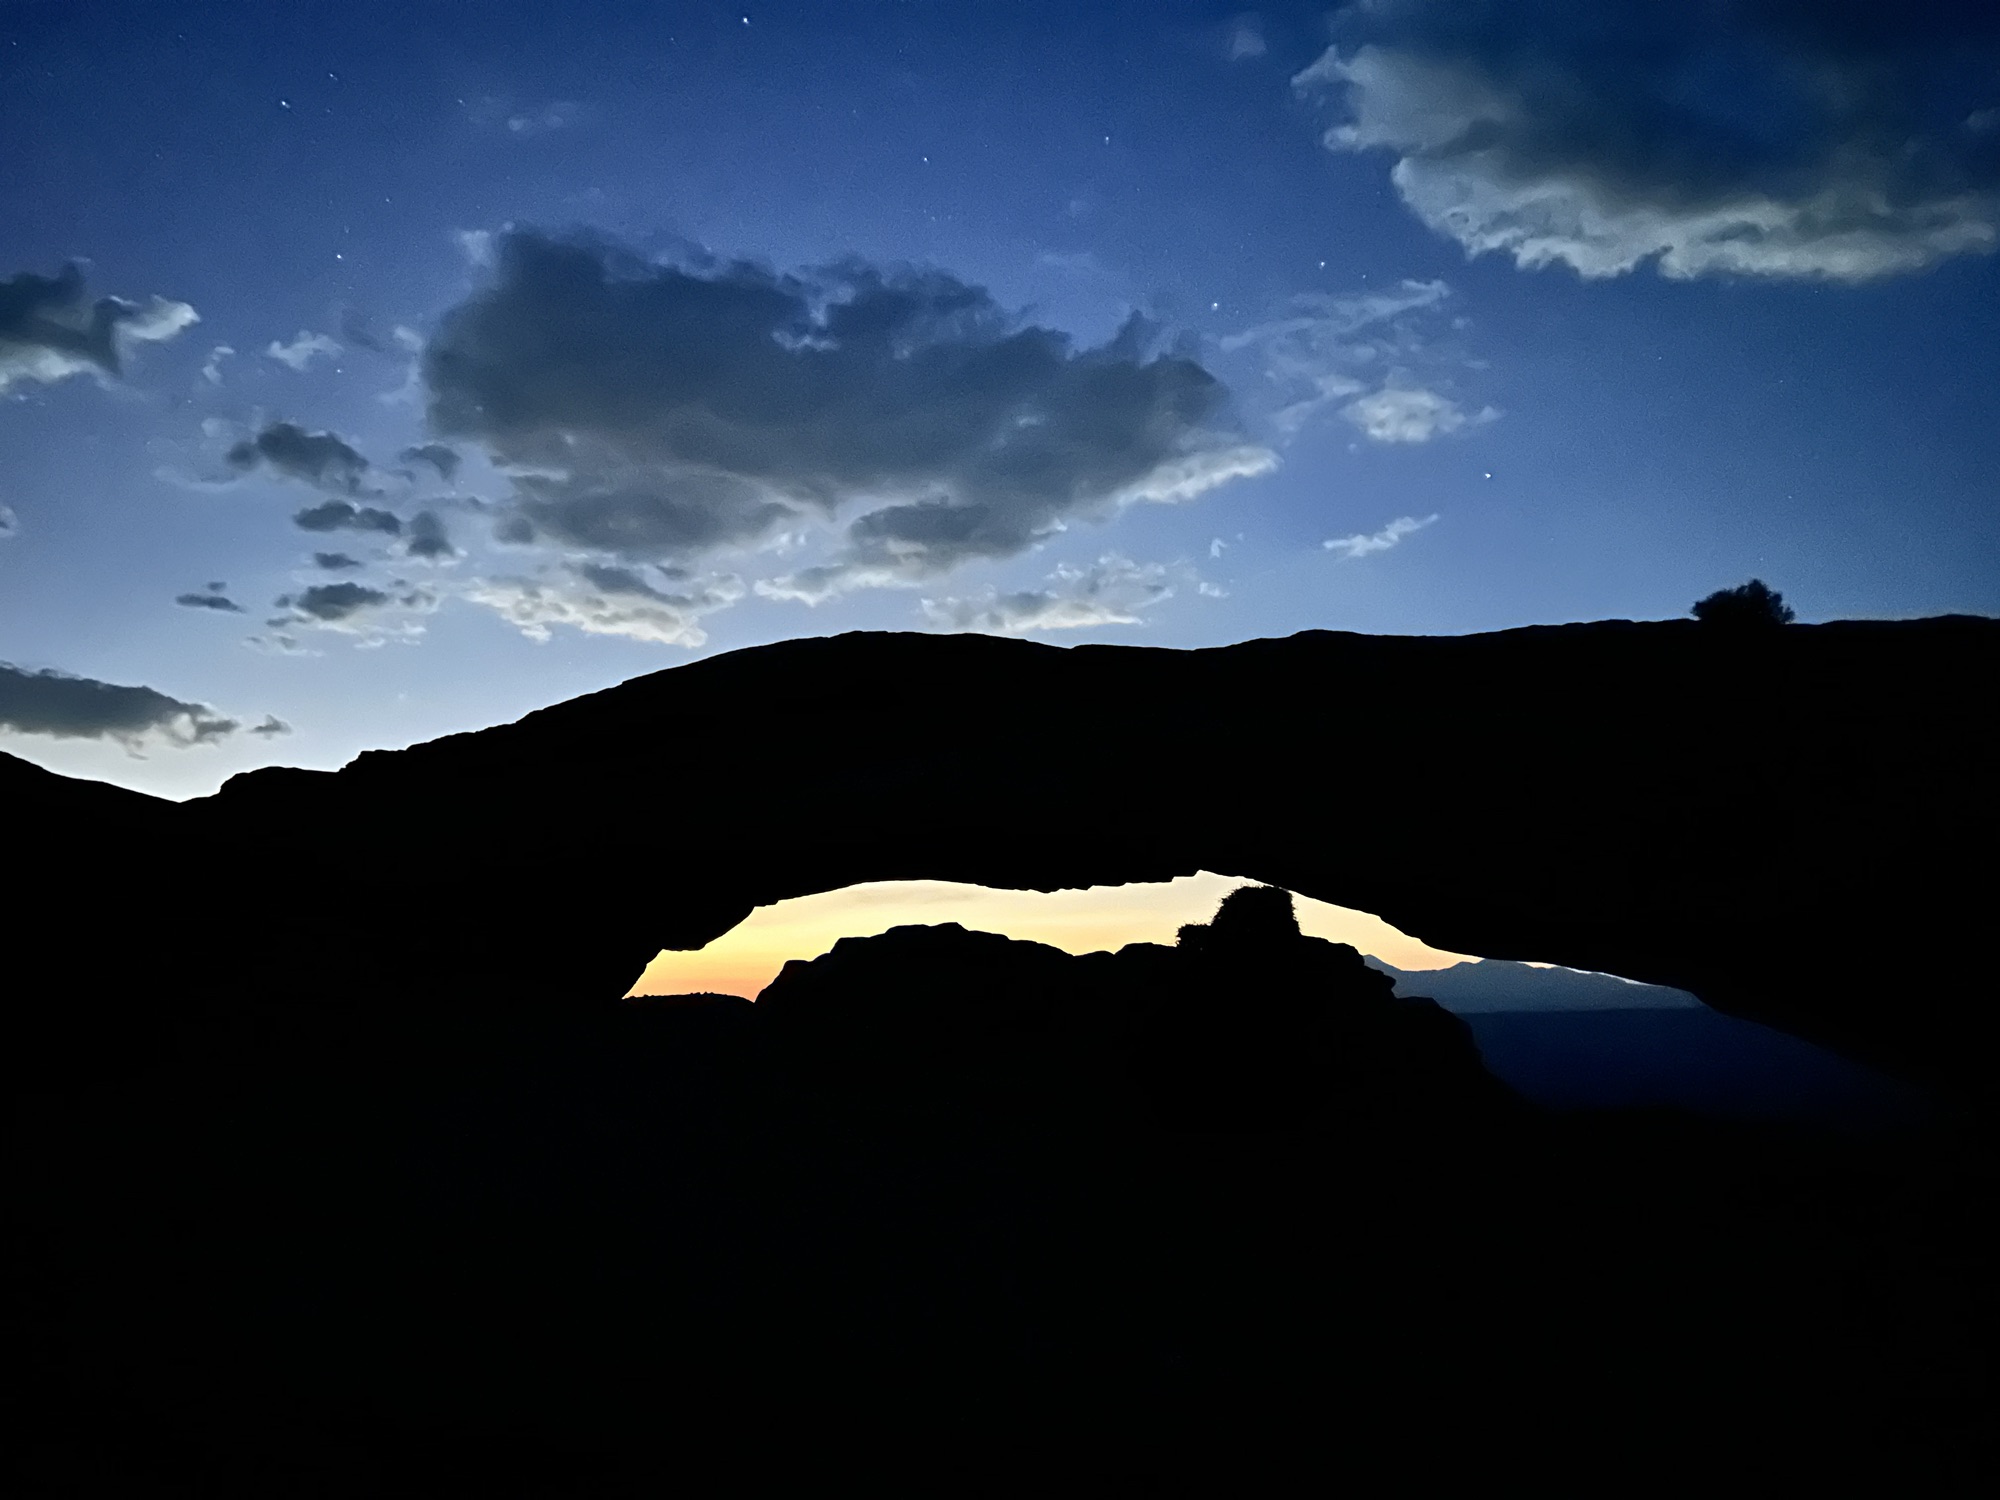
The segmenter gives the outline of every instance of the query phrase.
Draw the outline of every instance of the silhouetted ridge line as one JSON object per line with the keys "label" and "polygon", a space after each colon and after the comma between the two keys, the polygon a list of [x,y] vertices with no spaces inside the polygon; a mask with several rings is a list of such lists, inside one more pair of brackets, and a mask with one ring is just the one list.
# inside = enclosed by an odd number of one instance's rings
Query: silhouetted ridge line
{"label": "silhouetted ridge line", "polygon": [[[1046,644],[975,636],[861,633],[760,646],[672,668],[490,729],[360,758],[337,774],[264,770],[190,804],[135,803],[124,830],[100,793],[57,778],[14,798],[17,867],[33,872],[15,915],[40,963],[73,962],[59,935],[87,908],[106,968],[160,975],[203,1003],[261,1003],[278,975],[295,1000],[421,1006],[452,990],[559,1004],[622,995],[660,947],[700,947],[763,903],[868,881],[924,877],[1039,890],[1153,880],[1214,869],[1374,913],[1442,949],[1560,963],[1670,986],[1906,1076],[1990,1095],[1995,1021],[1947,943],[1917,984],[1897,957],[1913,934],[1983,931],[1988,883],[1964,872],[2000,831],[1996,731],[1982,688],[2000,672],[2000,624],[1949,617],[1729,632],[1688,621],[1606,622],[1431,639],[1318,632],[1197,651]],[[360,895],[410,859],[403,836],[467,858],[420,874],[421,921],[367,917]],[[147,861],[164,849],[200,851],[203,868],[275,873],[228,883],[223,917],[212,876],[126,885],[101,878],[104,858]],[[88,857],[68,830],[79,817],[104,833]]]}

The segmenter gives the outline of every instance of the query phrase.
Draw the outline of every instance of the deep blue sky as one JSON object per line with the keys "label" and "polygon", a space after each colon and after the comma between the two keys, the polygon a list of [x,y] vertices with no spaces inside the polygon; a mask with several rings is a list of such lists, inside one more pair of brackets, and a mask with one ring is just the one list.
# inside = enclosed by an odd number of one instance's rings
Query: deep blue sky
{"label": "deep blue sky", "polygon": [[[491,722],[708,651],[851,627],[1038,630],[1044,640],[1203,645],[1312,627],[1444,634],[1581,618],[1675,616],[1709,590],[1762,575],[1809,619],[2000,610],[2000,41],[1991,22],[1949,6],[1790,5],[1381,4],[1343,11],[1196,5],[103,4],[0,0],[0,660],[0,747],[52,766],[183,796],[267,761],[316,765]],[[52,692],[44,669],[157,695]],[[406,449],[438,441],[459,459],[451,479]],[[109,296],[115,332],[89,340],[92,303]],[[837,318],[888,328],[878,348]]]}

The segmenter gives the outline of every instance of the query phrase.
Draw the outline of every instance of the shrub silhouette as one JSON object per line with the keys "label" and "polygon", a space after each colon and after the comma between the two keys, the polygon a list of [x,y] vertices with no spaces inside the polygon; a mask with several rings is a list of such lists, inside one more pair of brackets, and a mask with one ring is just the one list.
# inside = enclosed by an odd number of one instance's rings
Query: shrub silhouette
{"label": "shrub silhouette", "polygon": [[1743,585],[1717,591],[1694,603],[1691,613],[1704,624],[1733,627],[1751,627],[1776,626],[1791,623],[1795,617],[1794,611],[1783,603],[1782,595],[1757,578]]}

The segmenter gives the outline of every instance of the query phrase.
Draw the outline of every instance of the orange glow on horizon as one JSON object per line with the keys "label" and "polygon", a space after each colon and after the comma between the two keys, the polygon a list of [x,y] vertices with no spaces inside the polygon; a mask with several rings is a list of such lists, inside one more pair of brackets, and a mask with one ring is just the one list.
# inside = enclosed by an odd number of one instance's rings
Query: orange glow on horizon
{"label": "orange glow on horizon", "polygon": [[[699,951],[661,951],[632,989],[632,995],[667,995],[705,992],[755,997],[790,959],[810,959],[829,951],[841,937],[876,935],[897,926],[951,923],[1079,953],[1116,949],[1132,942],[1173,943],[1180,925],[1209,920],[1225,894],[1248,881],[1205,872],[1167,882],[1048,892],[1002,890],[940,881],[874,882],[757,908],[747,920]],[[1465,960],[1466,956],[1432,948],[1369,914],[1295,896],[1295,907],[1303,932],[1350,945],[1401,969],[1437,969]]]}

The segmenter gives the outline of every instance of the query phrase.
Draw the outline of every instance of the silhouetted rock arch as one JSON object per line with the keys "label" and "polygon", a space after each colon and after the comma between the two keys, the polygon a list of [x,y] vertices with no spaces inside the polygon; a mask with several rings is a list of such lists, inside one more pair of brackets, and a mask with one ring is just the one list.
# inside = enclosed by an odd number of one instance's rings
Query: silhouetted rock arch
{"label": "silhouetted rock arch", "polygon": [[[700,947],[764,903],[867,881],[925,877],[1035,890],[1160,880],[1209,868],[1377,914],[1437,947],[1494,957],[1542,959],[1664,984],[1908,1074],[1988,1092],[1994,1026],[1960,945],[1986,927],[1996,816],[1996,733],[1984,697],[2000,666],[2000,622],[1947,619],[1798,626],[1747,641],[1688,622],[1582,624],[1440,639],[1316,633],[1197,651],[1041,644],[975,636],[854,634],[747,649],[660,672],[489,730],[361,757],[338,773],[267,770],[236,778],[215,797],[171,808],[139,798],[114,817],[100,791],[7,769],[10,801],[28,807],[14,861],[40,874],[23,900],[18,941],[46,960],[149,975],[161,1004],[224,997],[434,1005],[450,994],[542,1004],[621,995],[659,947]],[[65,950],[82,912],[96,935]],[[94,831],[71,837],[72,805]]]}

